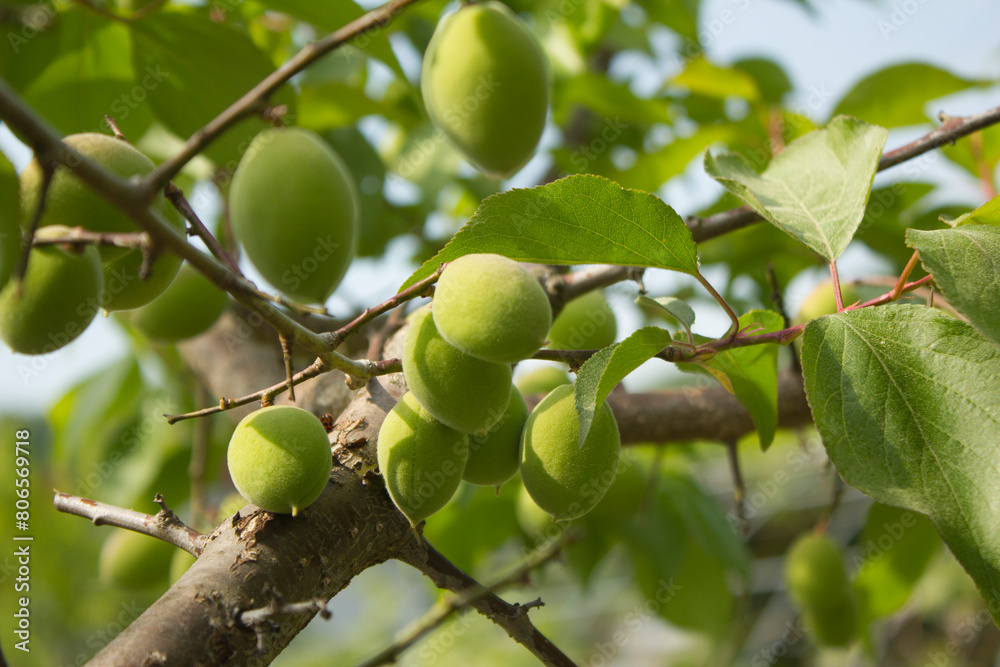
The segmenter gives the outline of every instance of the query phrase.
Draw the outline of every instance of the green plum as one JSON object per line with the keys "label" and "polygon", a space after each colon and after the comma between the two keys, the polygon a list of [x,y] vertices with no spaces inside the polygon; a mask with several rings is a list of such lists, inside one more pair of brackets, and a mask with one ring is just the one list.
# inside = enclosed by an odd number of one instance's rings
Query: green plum
{"label": "green plum", "polygon": [[488,430],[470,434],[469,439],[469,458],[463,476],[464,480],[475,485],[496,487],[498,489],[517,474],[519,468],[521,435],[528,416],[528,409],[523,397],[516,388],[512,388],[507,408],[498,422]]}
{"label": "green plum", "polygon": [[155,340],[174,341],[190,338],[205,332],[217,321],[227,306],[228,297],[205,277],[185,263],[170,285],[153,301],[131,312],[131,323],[148,337]]}
{"label": "green plum", "polygon": [[357,186],[343,161],[330,145],[312,131],[298,127],[264,131],[254,138],[241,160],[234,175],[229,195],[230,211],[234,232],[252,263],[271,284],[287,297],[313,303],[324,303],[340,282],[355,254],[359,236],[360,203]]}
{"label": "green plum", "polygon": [[620,455],[620,438],[615,418],[606,402],[597,408],[590,431],[581,448],[579,444],[579,426],[573,385],[564,385],[555,389],[538,404],[529,416],[522,435],[521,460],[521,474],[524,485],[533,500],[556,520],[573,519],[584,515],[599,503],[615,479]]}
{"label": "green plum", "polygon": [[435,324],[446,341],[466,354],[496,363],[513,363],[529,357],[541,347],[551,325],[551,309],[545,292],[535,277],[517,262],[496,254],[469,254],[456,259],[445,268],[436,286],[432,309]]}
{"label": "green plum", "polygon": [[789,597],[804,614],[818,644],[830,646],[845,646],[854,638],[857,627],[857,608],[845,570],[842,551],[834,542],[824,535],[808,534],[800,537],[792,544],[786,556],[784,577]]}
{"label": "green plum", "polygon": [[0,290],[4,287],[16,264],[20,253],[20,198],[18,178],[11,164],[0,153]]}
{"label": "green plum", "polygon": [[237,426],[231,438],[227,453],[228,468],[235,487],[247,501],[269,512],[297,515],[319,497],[329,480],[332,468],[332,453],[326,429],[318,418],[308,411],[292,406],[269,406],[248,414]]}
{"label": "green plum", "polygon": [[377,446],[379,468],[393,502],[414,525],[445,506],[459,486],[469,455],[468,436],[447,426],[434,418],[418,401],[412,392],[407,392],[387,415],[379,432]]}
{"label": "green plum", "polygon": [[614,343],[617,333],[617,325],[615,316],[603,294],[599,292],[590,292],[568,302],[554,321],[548,335],[548,348],[558,350],[578,350],[603,348]]}
{"label": "green plum", "polygon": [[540,394],[547,394],[559,386],[572,383],[566,370],[552,366],[544,366],[525,374],[515,381],[516,388],[524,395],[529,396]]}
{"label": "green plum", "polygon": [[425,51],[421,76],[421,90],[425,105],[434,124],[441,129],[471,162],[486,172],[502,176],[515,172],[532,157],[544,129],[549,100],[547,60],[539,44],[527,27],[503,3],[492,1],[467,5],[440,21]]}
{"label": "green plum", "polygon": [[[794,321],[796,326],[817,318],[837,312],[836,303],[832,280],[826,280],[818,285],[804,300]],[[848,306],[860,300],[860,295],[853,286],[841,283],[841,291],[843,306]]]}
{"label": "green plum", "polygon": [[103,288],[103,280],[98,252],[93,246],[86,247],[82,253],[64,250],[52,245],[33,248],[22,286],[15,280],[10,280],[0,293],[0,336],[15,352],[32,355],[46,354],[64,346],[82,334],[94,319],[100,307]]}
{"label": "green plum", "polygon": [[[182,264],[182,258],[168,250],[164,250],[153,262],[145,280],[140,279],[140,272],[143,259],[142,250],[132,249],[122,256],[105,263],[103,267],[104,283],[105,287],[102,306],[105,311],[131,310],[146,305],[163,293],[177,276]],[[164,217],[183,235],[185,227],[183,217],[172,207],[167,207],[164,212]]]}

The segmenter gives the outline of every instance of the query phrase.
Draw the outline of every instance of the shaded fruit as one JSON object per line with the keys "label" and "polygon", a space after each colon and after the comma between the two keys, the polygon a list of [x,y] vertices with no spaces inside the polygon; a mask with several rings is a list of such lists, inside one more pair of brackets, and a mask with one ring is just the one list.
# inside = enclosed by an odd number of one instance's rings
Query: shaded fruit
{"label": "shaded fruit", "polygon": [[[804,300],[794,321],[796,326],[817,318],[837,312],[836,303],[832,280],[826,280],[818,285]],[[841,290],[842,300],[845,307],[857,302],[861,297],[854,287],[841,283]]]}
{"label": "shaded fruit", "polygon": [[487,431],[469,434],[469,458],[464,471],[463,478],[467,482],[478,485],[499,487],[514,477],[518,470],[520,459],[520,447],[521,435],[528,416],[528,409],[523,397],[517,389],[513,388],[510,393],[510,397],[506,410],[498,422]]}
{"label": "shaded fruit", "polygon": [[103,281],[98,252],[93,246],[87,247],[83,253],[67,252],[56,246],[39,246],[31,251],[28,267],[20,290],[16,280],[11,280],[0,293],[0,336],[15,352],[33,355],[49,353],[66,345],[83,333],[97,314],[103,290]]}
{"label": "shaded fruit", "polygon": [[605,297],[599,292],[590,292],[568,302],[554,321],[548,333],[548,348],[558,350],[578,350],[603,348],[614,343],[617,333],[617,325],[615,316]]}
{"label": "shaded fruit", "polygon": [[[103,267],[104,284],[105,288],[102,301],[102,308],[107,311],[130,310],[140,307],[152,301],[165,291],[177,275],[182,265],[182,258],[171,252],[165,251],[153,261],[145,281],[139,278],[143,259],[142,250],[132,249],[122,256],[105,263]],[[184,220],[173,207],[167,206],[163,215],[179,232],[184,233]]]}
{"label": "shaded fruit", "polygon": [[532,157],[544,128],[548,104],[548,79],[546,58],[537,41],[524,24],[503,4],[493,1],[465,6],[440,21],[426,49],[421,74],[421,93],[431,119],[473,163],[486,172],[502,175],[513,173]]}
{"label": "shaded fruit", "polygon": [[541,542],[548,535],[557,536],[561,531],[561,526],[568,524],[556,524],[551,515],[537,505],[523,485],[519,488],[515,506],[515,510],[519,525],[524,533],[535,542]]}
{"label": "shaded fruit", "polygon": [[227,295],[191,266],[184,265],[167,289],[150,303],[133,311],[130,322],[140,331],[153,340],[175,341],[193,337],[202,333],[211,327],[223,313],[228,302]]}
{"label": "shaded fruit", "polygon": [[169,571],[169,583],[172,585],[196,562],[196,557],[181,549],[176,549],[172,558]]}
{"label": "shaded fruit", "polygon": [[11,164],[0,153],[0,290],[4,287],[12,272],[19,257],[20,243],[20,199],[18,178]]}
{"label": "shaded fruit", "polygon": [[404,376],[409,388],[419,402],[435,419],[456,430],[469,433],[491,428],[505,412],[512,391],[511,370],[508,365],[489,362],[465,354],[448,343],[439,333],[429,309],[423,308],[414,313],[404,343],[402,361]]}
{"label": "shaded fruit", "polygon": [[620,460],[616,475],[603,497],[594,508],[589,517],[601,521],[619,521],[637,514],[642,504],[649,481],[647,471],[643,465],[636,460],[627,457]]}
{"label": "shaded fruit", "polygon": [[805,616],[816,640],[820,645],[841,646],[848,644],[855,635],[857,622],[857,611],[851,588],[845,571],[842,550],[826,536],[814,534],[800,536],[790,547],[786,556],[784,577],[788,595]]}
{"label": "shaded fruit", "polygon": [[[39,225],[46,226],[55,224],[70,227],[80,227],[97,232],[133,232],[139,230],[127,215],[94,191],[65,167],[58,167],[54,175],[46,199],[45,209]],[[144,176],[154,170],[154,164],[150,159],[126,142],[101,133],[82,133],[64,137],[64,143],[113,174],[124,179]],[[21,174],[22,205],[25,212],[30,215],[37,207],[43,176],[41,165],[34,159]],[[127,249],[103,245],[99,250],[103,262],[125,255]],[[166,201],[162,193],[157,193],[151,205],[151,209],[163,213]]]}
{"label": "shaded fruit", "polygon": [[515,381],[515,386],[523,395],[528,396],[539,394],[547,394],[559,386],[571,383],[569,375],[565,370],[552,366],[545,366],[525,374]]}
{"label": "shaded fruit", "polygon": [[445,506],[459,486],[469,454],[468,437],[435,419],[418,401],[412,392],[407,392],[387,415],[379,432],[377,450],[379,467],[392,501],[414,525]]}
{"label": "shaded fruit", "polygon": [[270,512],[296,515],[315,501],[326,487],[332,468],[332,453],[326,430],[320,420],[311,413],[293,406],[269,406],[247,415],[236,427],[229,444],[227,455],[228,468],[235,487],[248,502]]}
{"label": "shaded fruit", "polygon": [[115,531],[104,543],[100,552],[98,568],[100,581],[105,585],[128,590],[141,590],[166,585],[173,557],[178,548],[166,542],[140,533],[120,529]]}
{"label": "shaded fruit", "polygon": [[358,241],[360,208],[357,187],[345,164],[331,146],[311,131],[299,128],[262,131],[251,143],[237,167],[229,194],[230,212],[235,234],[256,268],[276,288],[288,297],[314,303],[324,303],[340,282],[354,256]]}
{"label": "shaded fruit", "polygon": [[596,409],[591,428],[582,447],[578,446],[579,426],[572,385],[564,385],[555,389],[539,403],[529,416],[522,435],[521,472],[524,485],[534,501],[557,520],[571,519],[584,515],[598,504],[614,481],[618,465],[620,449],[620,438],[616,422],[609,406],[605,403]]}
{"label": "shaded fruit", "polygon": [[496,254],[470,254],[458,258],[446,267],[436,286],[432,309],[435,323],[441,334],[450,344],[469,355],[497,363],[513,363],[532,356],[542,345],[551,325],[551,309],[545,292],[534,276],[518,263]]}

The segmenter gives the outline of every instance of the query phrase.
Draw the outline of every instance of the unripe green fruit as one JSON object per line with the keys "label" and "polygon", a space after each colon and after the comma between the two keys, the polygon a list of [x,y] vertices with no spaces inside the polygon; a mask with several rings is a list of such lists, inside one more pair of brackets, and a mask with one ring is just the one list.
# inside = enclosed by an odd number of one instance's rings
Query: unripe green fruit
{"label": "unripe green fruit", "polygon": [[570,383],[571,381],[567,372],[553,366],[546,366],[530,372],[515,381],[515,386],[523,395],[528,396],[539,394],[547,394],[559,386]]}
{"label": "unripe green fruit", "polygon": [[465,354],[448,343],[439,333],[429,309],[417,310],[412,319],[403,345],[402,366],[407,384],[417,400],[435,419],[460,432],[469,433],[491,428],[506,411],[512,389],[511,379],[512,373],[508,365],[489,362]]}
{"label": "unripe green fruit", "polygon": [[469,456],[468,437],[436,420],[418,401],[412,392],[407,392],[387,415],[379,432],[377,447],[378,465],[393,502],[414,525],[444,507],[458,488]]}
{"label": "unripe green fruit", "polygon": [[104,585],[129,590],[142,590],[166,584],[173,556],[177,548],[167,542],[139,533],[123,530],[118,530],[105,541],[100,553],[98,567],[100,580]]}
{"label": "unripe green fruit", "polygon": [[49,353],[64,346],[83,333],[97,314],[103,290],[103,281],[98,253],[93,246],[87,247],[82,254],[65,251],[55,246],[40,246],[32,250],[21,291],[16,280],[11,280],[0,293],[0,336],[15,352],[32,355]]}
{"label": "unripe green fruit", "polygon": [[555,524],[551,515],[537,505],[522,484],[519,489],[515,504],[515,510],[518,522],[523,532],[536,543],[542,541],[545,537],[550,530],[552,535],[556,535],[562,530],[553,527]]}
{"label": "unripe green fruit", "polygon": [[534,276],[518,263],[496,254],[470,254],[458,258],[446,267],[436,286],[433,307],[434,321],[441,334],[450,344],[469,355],[496,363],[514,363],[531,356],[541,347],[551,324],[551,309],[545,292]]}
{"label": "unripe green fruit", "polygon": [[522,435],[521,472],[524,486],[535,502],[557,520],[577,518],[592,510],[603,497],[615,478],[619,461],[620,438],[616,422],[609,406],[605,402],[596,409],[591,428],[582,447],[579,446],[579,426],[572,385],[564,385],[555,389],[539,403],[529,416]]}
{"label": "unripe green fruit", "polygon": [[797,539],[790,548],[786,556],[784,577],[789,597],[806,615],[818,643],[824,645],[843,646],[852,639],[855,633],[857,612],[849,582],[845,571],[841,549],[826,536],[814,534],[807,534]]}
{"label": "unripe green fruit", "polygon": [[421,78],[421,91],[428,113],[435,124],[443,130],[468,159],[484,171],[501,175],[513,173],[532,157],[545,125],[548,102],[547,62],[538,42],[524,24],[503,4],[491,1],[463,7],[440,22],[429,43],[424,56]]}
{"label": "unripe green fruit", "polygon": [[[837,312],[836,301],[832,280],[827,280],[817,286],[805,299],[794,322],[796,326],[817,318]],[[841,290],[842,300],[845,307],[858,301],[860,296],[855,288],[849,285],[841,284]]]}
{"label": "unripe green fruit", "polygon": [[218,319],[224,311],[228,302],[227,294],[219,289],[200,273],[188,265],[184,265],[170,285],[156,299],[132,312],[131,321],[134,326],[148,337],[155,340],[175,341],[193,337],[209,329]]}
{"label": "unripe green fruit", "polygon": [[20,198],[18,178],[11,164],[0,153],[0,289],[2,289],[11,275],[19,257],[20,247]]}
{"label": "unripe green fruit", "polygon": [[359,233],[360,204],[356,184],[339,155],[315,133],[299,127],[264,131],[255,137],[240,162],[234,175],[229,196],[231,218],[235,233],[253,264],[268,281],[283,294],[294,299],[324,303],[340,282],[355,254]]}
{"label": "unripe green fruit", "polygon": [[482,486],[493,486],[498,488],[511,479],[518,471],[520,459],[520,447],[521,435],[528,416],[527,406],[521,393],[515,388],[511,390],[507,408],[500,420],[488,431],[469,434],[469,458],[462,478],[470,483]]}
{"label": "unripe green fruit", "polygon": [[578,350],[603,348],[614,343],[617,335],[617,325],[615,316],[603,294],[599,292],[590,292],[568,302],[553,323],[548,333],[548,348],[556,350]]}
{"label": "unripe green fruit", "polygon": [[[140,273],[143,260],[142,250],[132,249],[123,256],[105,263],[103,269],[105,290],[103,297],[102,308],[108,312],[138,308],[151,302],[165,291],[177,275],[182,265],[182,258],[167,249],[155,259],[150,267],[149,273],[145,280],[140,279]],[[179,232],[184,233],[184,220],[173,207],[165,207],[164,216]]]}
{"label": "unripe green fruit", "polygon": [[180,549],[176,549],[171,561],[169,572],[169,583],[172,585],[196,562],[197,558],[186,551]]}
{"label": "unripe green fruit", "polygon": [[[94,191],[65,167],[58,167],[55,173],[46,197],[45,209],[39,226],[62,225],[68,227],[80,227],[97,232],[134,232],[139,230],[126,214]],[[152,161],[128,143],[107,135],[96,133],[82,133],[64,137],[64,143],[118,177],[125,179],[145,176],[155,169]],[[22,204],[28,218],[36,209],[43,179],[41,165],[34,159],[21,174]],[[107,261],[125,255],[127,249],[110,246],[100,246],[101,261]],[[150,209],[163,213],[166,199],[159,191],[154,198]]]}
{"label": "unripe green fruit", "polygon": [[229,472],[235,487],[248,502],[270,512],[296,515],[315,501],[326,486],[332,470],[332,453],[326,430],[320,420],[311,413],[293,406],[269,406],[248,414],[237,426],[230,441],[227,454]]}

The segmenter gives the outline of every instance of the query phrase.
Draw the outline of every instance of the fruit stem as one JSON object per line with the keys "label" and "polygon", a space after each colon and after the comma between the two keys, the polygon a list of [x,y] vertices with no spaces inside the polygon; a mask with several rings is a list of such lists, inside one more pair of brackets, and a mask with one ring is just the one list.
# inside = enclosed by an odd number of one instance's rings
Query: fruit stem
{"label": "fruit stem", "polygon": [[725,311],[732,321],[732,326],[723,340],[727,342],[735,338],[739,330],[739,319],[728,303],[715,289],[700,272],[693,275],[720,305]]}
{"label": "fruit stem", "polygon": [[843,300],[837,267],[835,261],[831,261],[829,265],[831,273],[834,294],[838,313],[844,311]]}

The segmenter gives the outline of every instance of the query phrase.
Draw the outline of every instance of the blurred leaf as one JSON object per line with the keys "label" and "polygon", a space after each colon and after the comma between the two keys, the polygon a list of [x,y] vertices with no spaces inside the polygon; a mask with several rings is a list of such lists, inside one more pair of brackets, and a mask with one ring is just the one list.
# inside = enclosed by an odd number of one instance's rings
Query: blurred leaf
{"label": "blurred leaf", "polygon": [[887,134],[885,129],[849,118],[837,117],[824,129],[815,131],[791,143],[784,152],[774,158],[762,174],[758,174],[743,155],[730,153],[714,157],[706,152],[705,167],[707,172],[766,219],[798,239],[830,262],[835,261],[844,251],[862,220],[872,181]]}
{"label": "blurred leaf", "polygon": [[976,178],[981,178],[984,172],[993,175],[1000,160],[1000,126],[992,125],[971,135],[962,141],[958,141],[951,145],[946,145],[941,148],[947,158],[962,167],[970,174]]}
{"label": "blurred leaf", "polygon": [[996,619],[1000,608],[1000,535],[996,530],[997,499],[1000,495],[1000,455],[995,442],[1000,426],[1000,351],[966,323],[924,306],[895,305],[844,312],[814,320],[806,326],[802,348],[802,365],[807,397],[828,454],[844,481],[879,501],[927,514],[958,559],[969,572]]}
{"label": "blurred leaf", "polygon": [[657,197],[645,192],[624,189],[612,181],[592,175],[574,175],[532,189],[516,189],[486,198],[472,218],[435,257],[428,261],[403,284],[402,289],[433,273],[439,265],[469,253],[496,253],[518,261],[566,265],[595,263],[662,268],[693,274],[698,272],[694,242],[689,229],[675,212]]}
{"label": "blurred leaf", "polygon": [[725,570],[717,559],[705,552],[697,540],[687,540],[682,561],[673,577],[659,580],[655,590],[643,585],[648,604],[657,603],[656,609],[661,617],[677,626],[703,632],[713,637],[721,637],[729,626],[733,605],[733,597],[726,583]]}
{"label": "blurred leaf", "polygon": [[622,126],[627,127],[631,123],[650,125],[658,123],[669,123],[671,119],[664,99],[646,99],[636,96],[626,84],[612,81],[608,77],[592,72],[584,72],[570,78],[564,83],[555,99],[560,107],[554,110],[555,117],[567,123],[578,107],[582,107],[603,119],[602,126],[609,128],[604,138],[607,143],[611,143],[621,132]]}
{"label": "blurred leaf", "polygon": [[671,85],[682,87],[694,93],[707,97],[721,99],[733,96],[753,102],[759,99],[760,93],[752,76],[746,72],[735,68],[722,67],[711,63],[703,56],[698,56],[688,62],[684,70],[670,81]]}
{"label": "blurred leaf", "polygon": [[588,359],[579,370],[575,387],[575,403],[579,421],[579,443],[581,448],[587,437],[598,406],[602,405],[615,386],[637,368],[663,350],[672,340],[670,332],[657,327],[643,327],[621,342],[605,348]]}
{"label": "blurred leaf", "polygon": [[686,527],[671,504],[658,502],[650,508],[643,521],[625,522],[620,525],[619,529],[634,564],[637,583],[644,593],[661,604],[672,599],[676,592],[676,575],[691,541],[688,536]]}
{"label": "blurred leaf", "polygon": [[856,117],[870,123],[887,127],[895,127],[927,123],[929,119],[923,109],[933,100],[969,88],[977,82],[958,77],[933,65],[921,63],[908,63],[890,66],[872,74],[859,81],[838,103],[832,115],[847,115]]}
{"label": "blurred leaf", "polygon": [[954,218],[942,217],[942,221],[952,227],[956,227],[969,224],[983,224],[1000,226],[1000,196],[992,198],[982,205],[970,212]]}
{"label": "blurred leaf", "polygon": [[339,127],[352,126],[361,118],[368,115],[385,114],[388,110],[384,105],[369,98],[362,91],[343,83],[330,82],[317,85],[303,86],[297,104],[298,112],[297,125],[320,132]]}
{"label": "blurred leaf", "polygon": [[698,24],[700,0],[638,0],[638,4],[645,10],[652,20],[664,25],[694,44],[699,44]]}
{"label": "blurred leaf", "polygon": [[653,298],[642,295],[636,297],[635,303],[641,306],[645,305],[663,312],[677,320],[683,326],[685,330],[689,331],[695,320],[695,314],[692,308],[684,301],[672,296]]}
{"label": "blurred leaf", "polygon": [[918,250],[924,268],[934,276],[934,281],[950,304],[969,319],[973,326],[995,344],[1000,345],[1000,227],[988,225],[967,225],[950,229],[931,231],[907,230],[906,239],[909,246]]}
{"label": "blurred leaf", "polygon": [[902,607],[909,598],[915,585],[927,568],[931,560],[940,550],[941,540],[929,519],[920,514],[876,502],[870,509],[866,524],[859,541],[860,551],[854,560],[860,561],[853,586],[859,595],[863,627],[872,620],[892,614]]}
{"label": "blurred leaf", "polygon": [[426,521],[424,534],[435,547],[465,571],[475,572],[485,557],[511,537],[520,534],[514,509],[519,487],[517,483],[504,484],[498,497],[493,487],[478,487],[464,482],[453,499],[442,509]]}
{"label": "blurred leaf", "polygon": [[778,63],[766,58],[745,58],[733,63],[732,68],[746,73],[752,78],[762,99],[769,104],[776,105],[780,104],[785,95],[792,90],[792,84],[784,70]]}
{"label": "blurred leaf", "polygon": [[[900,272],[913,253],[901,241],[908,227],[923,227],[922,223],[918,222],[917,216],[921,209],[918,205],[935,188],[933,184],[916,182],[898,182],[872,190],[863,220],[855,236],[873,250],[893,261]],[[939,225],[930,220],[930,224],[936,229]]]}

